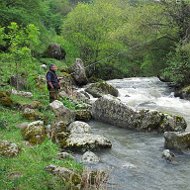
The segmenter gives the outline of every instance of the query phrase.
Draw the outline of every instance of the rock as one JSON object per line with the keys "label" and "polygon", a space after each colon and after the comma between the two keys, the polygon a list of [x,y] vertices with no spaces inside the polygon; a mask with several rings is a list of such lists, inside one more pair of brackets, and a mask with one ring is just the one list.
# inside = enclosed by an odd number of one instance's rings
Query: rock
{"label": "rock", "polygon": [[75,159],[74,156],[73,156],[67,152],[62,152],[58,153],[58,158],[61,159],[73,159],[74,160]]}
{"label": "rock", "polygon": [[81,183],[81,176],[73,171],[64,167],[57,166],[53,165],[50,165],[48,166],[44,169],[54,175],[56,175],[60,177],[66,182],[71,183],[69,184],[77,185]]}
{"label": "rock", "polygon": [[88,110],[76,110],[75,112],[76,116],[76,120],[84,121],[88,121],[91,120],[92,116],[90,111]]}
{"label": "rock", "polygon": [[40,67],[45,70],[49,69],[48,68],[46,64],[42,64]]}
{"label": "rock", "polygon": [[20,150],[20,148],[14,143],[9,142],[4,140],[5,141],[0,141],[0,156],[11,157],[17,156],[19,154]]}
{"label": "rock", "polygon": [[40,144],[45,140],[46,136],[46,129],[45,129],[43,121],[36,121],[31,123],[29,123],[26,128],[25,126],[22,130],[21,130],[23,138],[29,142],[30,143],[34,145],[36,144]]}
{"label": "rock", "polygon": [[112,144],[111,144],[110,140],[105,137],[101,135],[96,135],[91,133],[91,127],[86,123],[78,121],[75,121],[69,125],[68,130],[70,133],[66,140],[66,142],[64,148],[79,151],[83,151],[96,149],[105,148],[111,148]]}
{"label": "rock", "polygon": [[169,150],[170,149],[165,149],[162,153],[162,158],[166,159],[167,161],[172,162],[174,160],[175,156],[176,155]]}
{"label": "rock", "polygon": [[80,85],[85,85],[89,82],[88,81],[86,74],[84,65],[81,59],[77,58],[74,65],[72,67],[72,71],[73,71],[72,75],[76,82],[76,84],[82,86]]}
{"label": "rock", "polygon": [[28,98],[33,97],[33,94],[31,92],[19,91],[12,89],[11,92],[12,94],[20,96],[27,97]]}
{"label": "rock", "polygon": [[112,144],[111,144],[110,140],[105,137],[100,135],[88,134],[89,133],[80,134],[72,133],[74,134],[69,135],[68,139],[67,137],[65,148],[72,149],[70,150],[82,151],[98,149],[105,148],[111,148]]}
{"label": "rock", "polygon": [[29,120],[36,121],[34,120],[44,119],[44,116],[42,115],[43,114],[33,109],[27,108],[25,108],[23,112],[23,117],[24,117]]}
{"label": "rock", "polygon": [[117,126],[125,128],[134,129],[140,131],[156,131],[160,132],[169,131],[184,131],[187,126],[186,122],[185,122],[184,118],[177,116],[173,116],[165,114],[162,113],[157,111],[143,110],[136,112],[116,98],[110,95],[105,95],[94,102],[92,106],[92,116],[97,120]]}
{"label": "rock", "polygon": [[91,169],[86,169],[85,171],[84,169],[82,176],[82,180],[81,185],[82,189],[93,189],[94,186],[96,187],[95,189],[103,189],[107,189],[107,182],[109,177],[109,173],[103,170]]}
{"label": "rock", "polygon": [[27,88],[27,84],[26,80],[23,76],[19,75],[15,75],[11,76],[11,77],[9,81],[11,86],[15,87],[17,90],[22,90]]}
{"label": "rock", "polygon": [[62,147],[64,147],[66,143],[66,140],[68,136],[68,134],[65,122],[63,121],[56,121],[51,127],[50,131],[50,135],[49,135],[50,137],[53,141],[54,142],[58,144]]}
{"label": "rock", "polygon": [[65,107],[62,102],[61,102],[57,100],[56,100],[51,103],[50,104],[51,109],[53,110],[56,116],[57,117],[67,125],[71,123],[75,120],[75,115],[74,111],[72,111]]}
{"label": "rock", "polygon": [[91,128],[87,123],[79,121],[76,121],[72,123],[68,126],[68,129],[72,135],[74,133],[78,134],[89,133],[91,132]]}
{"label": "rock", "polygon": [[186,87],[181,88],[183,89],[176,90],[174,96],[176,97],[180,97],[182,99],[190,100],[190,86],[186,86]]}
{"label": "rock", "polygon": [[12,107],[14,104],[13,100],[11,98],[9,93],[4,91],[0,91],[0,105],[2,105],[8,107]]}
{"label": "rock", "polygon": [[90,151],[88,151],[84,153],[81,160],[83,163],[95,164],[99,162],[100,160],[100,159],[97,155]]}
{"label": "rock", "polygon": [[165,132],[164,134],[165,144],[165,148],[172,149],[179,151],[187,150],[190,149],[190,132],[182,132],[184,133],[178,132]]}
{"label": "rock", "polygon": [[50,44],[47,49],[44,53],[44,57],[58,59],[56,60],[61,60],[65,59],[66,53],[64,49],[58,44]]}
{"label": "rock", "polygon": [[93,96],[93,97],[98,98],[104,96],[102,95],[106,95],[109,94],[114,96],[117,97],[119,93],[117,89],[111,85],[104,81],[99,81],[101,82],[94,83],[90,85],[87,89],[84,90]]}
{"label": "rock", "polygon": [[27,127],[29,123],[27,122],[23,122],[25,123],[18,124],[16,127],[20,129],[23,129]]}

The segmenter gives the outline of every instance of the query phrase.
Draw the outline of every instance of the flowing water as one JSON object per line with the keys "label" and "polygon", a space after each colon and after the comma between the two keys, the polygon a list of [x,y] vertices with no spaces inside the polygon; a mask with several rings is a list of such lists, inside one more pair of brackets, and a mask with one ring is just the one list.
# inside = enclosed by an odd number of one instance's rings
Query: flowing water
{"label": "flowing water", "polygon": [[[112,149],[100,154],[101,160],[99,166],[109,168],[110,176],[108,187],[108,189],[119,190],[190,190],[190,153],[180,154],[176,154],[176,160],[175,164],[167,163],[161,156],[164,147],[164,139],[162,134],[139,132],[132,131],[94,121],[89,122],[93,126],[95,133],[103,134],[111,140],[113,145]],[[115,86],[119,91],[121,101],[130,106],[135,110],[144,109],[149,109],[158,110],[167,113],[175,114],[183,116],[186,120],[188,124],[187,130],[190,131],[190,102],[173,97],[173,94],[166,84],[153,77],[154,78],[138,78],[120,79],[109,81],[109,83]]]}

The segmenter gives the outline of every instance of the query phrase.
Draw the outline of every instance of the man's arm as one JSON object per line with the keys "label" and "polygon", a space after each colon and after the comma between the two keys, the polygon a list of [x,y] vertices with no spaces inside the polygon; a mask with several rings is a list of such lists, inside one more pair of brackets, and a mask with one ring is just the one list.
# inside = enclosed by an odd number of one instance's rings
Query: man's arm
{"label": "man's arm", "polygon": [[54,89],[54,86],[53,86],[51,81],[48,81],[49,86],[53,89]]}

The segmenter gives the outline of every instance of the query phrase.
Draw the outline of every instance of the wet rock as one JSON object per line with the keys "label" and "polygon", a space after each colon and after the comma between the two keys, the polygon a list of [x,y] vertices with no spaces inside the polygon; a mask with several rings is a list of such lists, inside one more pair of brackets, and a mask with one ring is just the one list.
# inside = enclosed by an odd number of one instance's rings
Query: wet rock
{"label": "wet rock", "polygon": [[190,86],[187,86],[181,89],[177,90],[176,89],[174,96],[176,97],[180,97],[182,99],[190,100]]}
{"label": "wet rock", "polygon": [[68,126],[68,129],[72,135],[74,133],[78,134],[89,133],[91,132],[91,128],[87,123],[79,121],[76,121],[72,123]]}
{"label": "wet rock", "polygon": [[70,135],[69,135],[68,139],[67,137],[65,148],[72,149],[70,150],[82,151],[98,149],[107,148],[111,148],[112,144],[111,144],[110,140],[105,137],[100,135],[88,134],[89,133],[79,134],[74,133]]}
{"label": "wet rock", "polygon": [[185,122],[184,118],[177,116],[173,116],[165,114],[162,113],[157,111],[143,110],[136,112],[116,98],[110,95],[107,95],[100,98],[93,103],[92,108],[92,116],[97,120],[114,125],[125,128],[134,129],[140,131],[156,131],[160,132],[169,131],[184,131],[187,126],[186,122]]}
{"label": "wet rock", "polygon": [[187,150],[190,149],[190,132],[182,132],[184,133],[178,132],[165,132],[164,134],[165,144],[165,148],[172,149],[179,151]]}
{"label": "wet rock", "polygon": [[91,127],[87,124],[83,122],[77,121],[75,121],[69,125],[68,130],[71,132],[66,140],[66,143],[64,148],[79,151],[84,151],[96,149],[107,148],[111,148],[112,144],[111,144],[110,140],[105,137],[101,135],[96,135],[91,133]]}
{"label": "wet rock", "polygon": [[22,135],[24,139],[25,140],[34,145],[36,144],[40,144],[45,140],[46,136],[46,129],[45,129],[43,121],[36,121],[31,123],[29,123],[26,128],[25,126],[22,130],[21,129]]}
{"label": "wet rock", "polygon": [[75,115],[74,111],[72,111],[65,107],[62,102],[61,102],[57,100],[56,100],[51,103],[50,104],[51,109],[53,110],[57,118],[62,121],[67,125],[71,123],[75,120]]}
{"label": "wet rock", "polygon": [[31,92],[19,91],[12,89],[11,92],[12,94],[20,96],[27,97],[28,98],[33,97],[33,94]]}
{"label": "wet rock", "polygon": [[61,159],[75,159],[74,156],[73,156],[67,152],[62,152],[58,153],[58,158]]}
{"label": "wet rock", "polygon": [[53,165],[50,165],[48,166],[44,169],[54,175],[61,177],[64,181],[74,185],[79,185],[81,182],[81,176],[73,171],[64,167],[57,166]]}
{"label": "wet rock", "polygon": [[171,162],[174,160],[175,156],[175,154],[168,149],[165,149],[162,153],[162,158],[163,158],[168,161]]}
{"label": "wet rock", "polygon": [[9,142],[4,140],[5,141],[0,141],[0,156],[11,157],[17,156],[19,154],[20,150],[20,148],[14,143]]}
{"label": "wet rock", "polygon": [[88,110],[76,110],[75,112],[76,116],[76,120],[84,121],[88,121],[91,120],[92,116],[90,111]]}
{"label": "wet rock", "polygon": [[58,44],[50,44],[47,49],[44,53],[44,57],[58,59],[56,60],[61,60],[65,59],[66,53],[64,49]]}
{"label": "wet rock", "polygon": [[8,107],[12,107],[14,104],[12,99],[11,98],[9,93],[4,91],[0,91],[0,105],[2,105]]}
{"label": "wet rock", "polygon": [[93,97],[98,98],[104,96],[102,95],[106,95],[109,94],[114,96],[117,97],[119,93],[117,89],[111,85],[104,81],[99,81],[101,82],[94,83],[90,85],[87,89],[84,90],[93,96]]}
{"label": "wet rock", "polygon": [[94,164],[98,163],[100,160],[100,159],[97,155],[90,151],[88,151],[84,153],[81,160],[83,163]]}
{"label": "wet rock", "polygon": [[88,81],[86,74],[84,65],[81,59],[77,58],[74,65],[72,67],[72,75],[75,80],[77,85],[85,85],[89,82]]}

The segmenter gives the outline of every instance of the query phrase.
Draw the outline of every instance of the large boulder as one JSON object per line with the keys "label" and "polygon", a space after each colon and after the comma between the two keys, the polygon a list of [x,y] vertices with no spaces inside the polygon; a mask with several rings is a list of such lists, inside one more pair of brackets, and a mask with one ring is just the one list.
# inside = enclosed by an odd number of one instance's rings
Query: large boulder
{"label": "large boulder", "polygon": [[45,129],[43,121],[39,121],[41,120],[30,123],[25,127],[23,127],[21,131],[22,133],[23,138],[31,144],[35,145],[36,144],[40,144],[45,140],[46,136],[46,129]]}
{"label": "large boulder", "polygon": [[81,59],[77,58],[74,65],[72,67],[72,75],[75,80],[78,86],[79,85],[84,85],[88,83],[88,80],[86,74],[84,65]]}
{"label": "large boulder", "polygon": [[19,154],[20,150],[20,148],[14,143],[9,142],[4,140],[5,141],[0,141],[0,156],[11,157],[17,156]]}
{"label": "large boulder", "polygon": [[91,128],[88,124],[83,122],[75,121],[75,122],[70,124],[68,128],[68,130],[70,133],[67,139],[66,138],[65,148],[73,150],[82,151],[97,149],[104,148],[111,148],[112,144],[111,144],[110,140],[105,137],[101,135],[96,135],[92,133],[91,132]]}
{"label": "large boulder", "polygon": [[91,120],[92,116],[90,111],[85,109],[81,110],[76,110],[75,112],[76,116],[76,120],[84,121],[88,121]]}
{"label": "large boulder", "polygon": [[165,132],[164,134],[165,144],[165,148],[172,149],[179,151],[186,150],[190,149],[190,132],[182,132],[184,133],[176,132]]}
{"label": "large boulder", "polygon": [[93,96],[93,97],[98,98],[104,96],[102,95],[106,95],[109,94],[114,96],[117,97],[119,93],[117,89],[111,85],[104,81],[102,81],[95,83],[92,84],[87,88],[84,90]]}
{"label": "large boulder", "polygon": [[183,89],[176,90],[174,95],[176,96],[174,97],[179,97],[183,99],[190,100],[190,86],[186,86],[186,87],[181,88]]}
{"label": "large boulder", "polygon": [[50,44],[47,49],[44,53],[44,56],[48,58],[53,58],[58,60],[62,60],[65,59],[66,53],[64,49],[58,44]]}
{"label": "large boulder", "polygon": [[66,141],[66,146],[64,147],[72,150],[81,151],[82,151],[98,149],[109,148],[111,148],[112,144],[111,144],[110,140],[105,137],[101,135],[89,134],[88,133],[82,134],[72,133],[74,134],[69,135],[69,136]]}
{"label": "large boulder", "polygon": [[97,120],[114,125],[125,128],[133,129],[141,131],[156,131],[160,132],[169,131],[184,131],[187,125],[185,121],[182,117],[178,116],[173,116],[161,113],[162,112],[146,110],[137,111],[135,111],[123,103],[118,99],[112,96],[108,95],[107,95],[100,98],[93,103],[92,108],[92,116]]}
{"label": "large boulder", "polygon": [[9,93],[4,91],[0,91],[0,105],[2,105],[8,107],[12,107],[14,104],[12,99],[11,98]]}
{"label": "large boulder", "polygon": [[61,102],[57,100],[56,100],[51,103],[50,104],[51,109],[53,110],[57,118],[65,123],[65,125],[67,125],[71,123],[75,120],[75,115],[74,111],[72,111],[65,107],[62,102]]}

